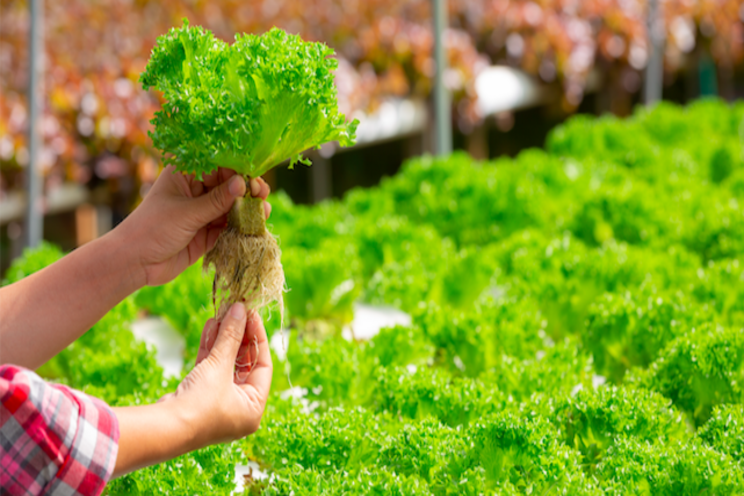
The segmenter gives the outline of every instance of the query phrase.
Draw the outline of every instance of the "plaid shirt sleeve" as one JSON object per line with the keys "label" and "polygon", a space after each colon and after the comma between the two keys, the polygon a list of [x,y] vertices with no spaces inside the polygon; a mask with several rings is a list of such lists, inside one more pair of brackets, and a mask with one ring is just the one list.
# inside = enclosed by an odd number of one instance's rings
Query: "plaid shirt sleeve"
{"label": "plaid shirt sleeve", "polygon": [[0,493],[10,496],[23,495],[98,496],[113,473],[118,449],[118,422],[111,408],[102,401],[61,385],[47,383],[33,372],[16,366],[0,365]]}

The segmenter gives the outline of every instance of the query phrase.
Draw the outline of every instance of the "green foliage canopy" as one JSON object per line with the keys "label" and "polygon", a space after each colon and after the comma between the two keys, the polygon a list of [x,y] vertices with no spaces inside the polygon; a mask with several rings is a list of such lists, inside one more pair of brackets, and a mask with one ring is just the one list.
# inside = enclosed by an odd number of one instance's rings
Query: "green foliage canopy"
{"label": "green foliage canopy", "polygon": [[330,141],[338,141],[342,147],[354,144],[357,121],[347,123],[343,114],[339,113],[333,71],[338,67],[333,50],[321,43],[307,42],[276,28],[262,35],[238,34],[233,44],[229,45],[201,27],[190,27],[186,19],[183,25],[159,37],[141,79],[144,89],[153,87],[162,92],[165,102],[153,121],[155,128],[150,134],[155,146],[164,152],[166,163],[173,164],[181,171],[195,174],[200,178],[220,167],[230,168],[245,176],[257,177],[288,159],[290,167],[299,162],[310,164],[301,156],[301,152]]}

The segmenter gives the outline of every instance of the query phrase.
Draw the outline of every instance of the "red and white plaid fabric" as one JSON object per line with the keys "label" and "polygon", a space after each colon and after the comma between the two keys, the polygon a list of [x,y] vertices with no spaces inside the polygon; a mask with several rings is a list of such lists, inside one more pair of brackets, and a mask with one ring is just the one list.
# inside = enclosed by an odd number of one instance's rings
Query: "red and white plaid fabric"
{"label": "red and white plaid fabric", "polygon": [[50,495],[79,496],[99,495],[113,473],[118,449],[118,423],[114,413],[104,402],[64,386],[47,383],[33,372],[16,366],[0,365],[0,494],[5,495]]}

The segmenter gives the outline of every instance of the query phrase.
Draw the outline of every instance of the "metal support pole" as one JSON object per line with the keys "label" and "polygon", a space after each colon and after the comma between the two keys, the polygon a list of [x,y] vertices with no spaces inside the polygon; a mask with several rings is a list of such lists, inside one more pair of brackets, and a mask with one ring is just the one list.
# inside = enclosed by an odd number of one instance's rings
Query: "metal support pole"
{"label": "metal support pole", "polygon": [[27,187],[27,204],[25,234],[25,244],[29,247],[36,247],[43,240],[42,179],[39,164],[41,145],[40,125],[43,93],[42,87],[44,62],[43,43],[43,0],[29,0],[30,13],[29,46],[29,77],[28,100],[28,136],[29,158],[26,171]]}
{"label": "metal support pole", "polygon": [[451,106],[450,96],[444,82],[444,75],[447,68],[446,54],[444,44],[444,32],[447,26],[447,0],[433,0],[434,22],[434,52],[436,69],[434,93],[436,134],[434,146],[436,155],[443,155],[451,153],[452,149]]}
{"label": "metal support pole", "polygon": [[646,105],[652,105],[662,99],[663,79],[663,65],[665,33],[663,16],[661,13],[660,0],[648,0],[648,17],[647,22],[649,46],[649,57],[646,69],[646,75],[644,85],[644,98]]}
{"label": "metal support pole", "polygon": [[332,193],[332,175],[330,159],[320,156],[312,160],[313,165],[310,167],[311,183],[311,202],[318,203],[331,197]]}

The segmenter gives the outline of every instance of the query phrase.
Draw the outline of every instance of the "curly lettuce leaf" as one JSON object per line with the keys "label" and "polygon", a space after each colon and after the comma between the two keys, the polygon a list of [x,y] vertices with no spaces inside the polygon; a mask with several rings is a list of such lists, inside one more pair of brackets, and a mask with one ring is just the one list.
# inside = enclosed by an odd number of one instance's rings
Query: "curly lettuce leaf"
{"label": "curly lettuce leaf", "polygon": [[298,161],[310,165],[300,152],[336,140],[342,146],[354,145],[357,120],[347,123],[344,115],[339,112],[333,72],[338,64],[332,49],[321,43],[303,41],[300,37],[275,28],[263,35],[239,34],[232,46],[216,38],[211,32],[201,27],[191,27],[185,19],[184,24],[159,37],[140,80],[145,90],[153,87],[162,92],[165,103],[153,120],[154,130],[150,134],[155,147],[164,152],[166,164],[173,164],[180,171],[201,176],[212,172],[218,167],[230,168],[245,176],[257,177],[288,159],[292,168]]}

